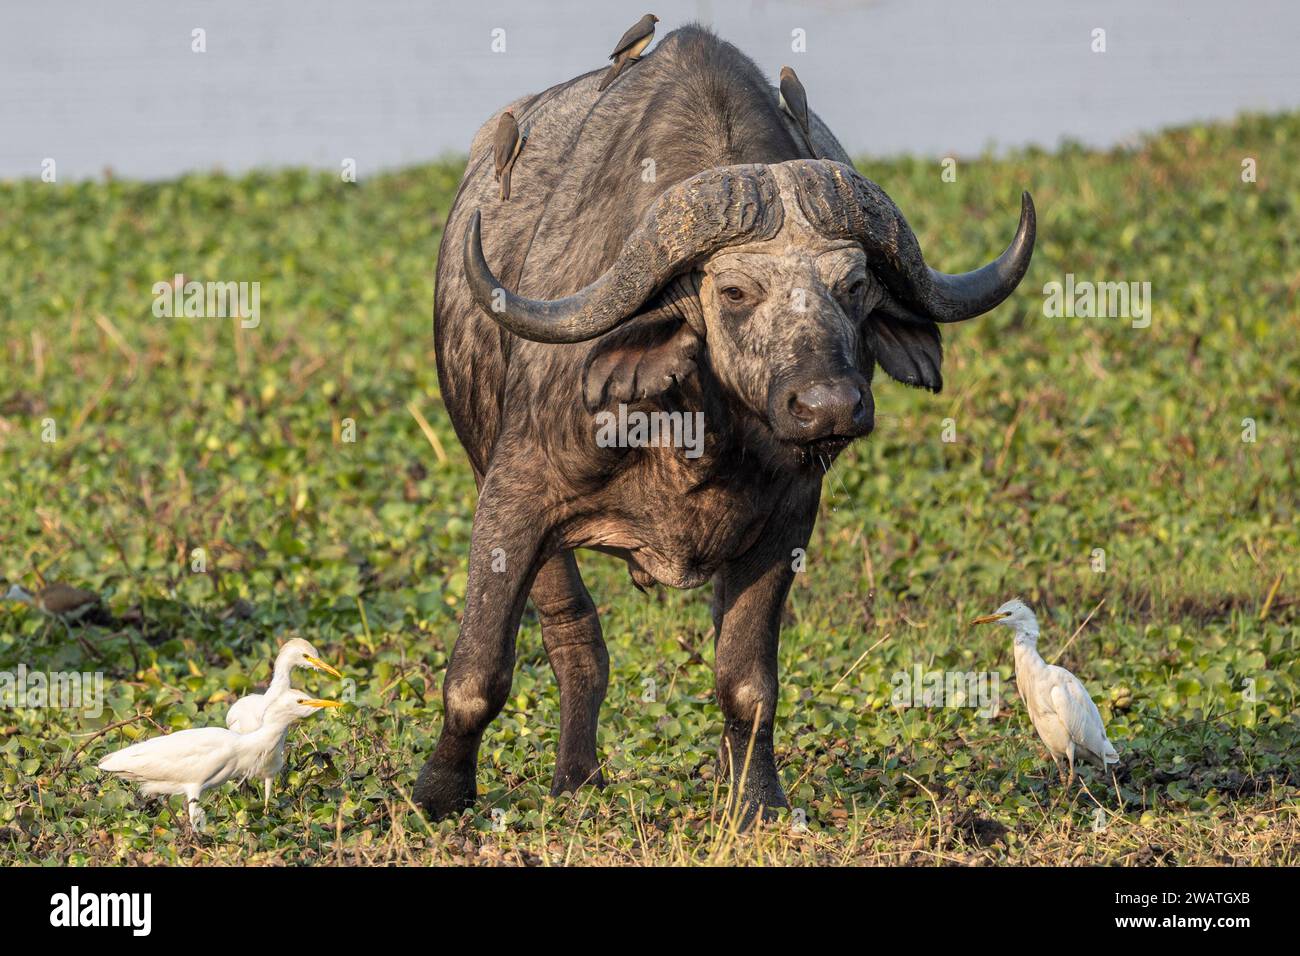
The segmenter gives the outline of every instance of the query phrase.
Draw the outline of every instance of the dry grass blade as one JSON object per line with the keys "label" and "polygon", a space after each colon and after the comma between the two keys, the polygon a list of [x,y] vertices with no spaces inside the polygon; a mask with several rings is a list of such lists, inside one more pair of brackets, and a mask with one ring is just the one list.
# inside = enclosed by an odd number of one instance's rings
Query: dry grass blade
{"label": "dry grass blade", "polygon": [[407,403],[407,409],[415,419],[433,449],[440,464],[445,464],[448,459],[443,446],[435,431],[413,401]]}
{"label": "dry grass blade", "polygon": [[1078,627],[1066,643],[1052,658],[1051,663],[1056,663],[1062,656],[1092,618],[1105,602],[1105,596],[1092,609]]}

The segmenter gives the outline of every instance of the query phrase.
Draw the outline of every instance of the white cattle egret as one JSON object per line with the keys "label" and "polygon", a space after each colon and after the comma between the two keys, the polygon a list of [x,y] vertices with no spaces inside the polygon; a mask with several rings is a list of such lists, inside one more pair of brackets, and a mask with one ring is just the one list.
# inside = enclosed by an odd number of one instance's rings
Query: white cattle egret
{"label": "white cattle egret", "polygon": [[1045,662],[1037,651],[1038,623],[1032,610],[1017,598],[1000,607],[995,613],[977,618],[971,624],[999,623],[1014,630],[1014,654],[1016,681],[1034,727],[1047,748],[1063,779],[1065,775],[1059,762],[1064,756],[1070,765],[1067,787],[1074,781],[1076,754],[1102,767],[1119,762],[1119,756],[1107,738],[1100,713],[1082,682],[1068,670]]}
{"label": "white cattle egret", "polygon": [[[289,689],[292,670],[297,667],[311,668],[323,671],[337,678],[343,677],[340,672],[322,660],[312,645],[304,639],[296,638],[284,643],[277,655],[270,684],[265,694],[248,694],[235,702],[227,713],[226,726],[237,733],[249,733],[260,728],[269,705]],[[268,763],[263,778],[264,788],[264,808],[269,805],[272,781],[284,765],[283,750],[287,724],[279,739],[273,760]]]}
{"label": "white cattle egret", "polygon": [[267,707],[260,727],[246,735],[218,727],[188,729],[137,743],[108,755],[98,763],[98,768],[139,784],[143,795],[185,794],[191,825],[200,832],[205,819],[198,800],[203,792],[233,779],[242,782],[254,777],[265,777],[268,765],[276,759],[276,752],[290,724],[326,708],[339,707],[340,702],[312,698],[303,692],[290,689],[280,695]]}

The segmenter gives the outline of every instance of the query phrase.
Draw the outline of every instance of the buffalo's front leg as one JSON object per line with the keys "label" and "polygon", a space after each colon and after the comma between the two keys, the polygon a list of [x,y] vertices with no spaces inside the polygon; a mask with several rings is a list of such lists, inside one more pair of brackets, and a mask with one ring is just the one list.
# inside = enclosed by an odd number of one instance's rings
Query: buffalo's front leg
{"label": "buffalo's front leg", "polygon": [[778,696],[777,657],[781,613],[794,576],[794,549],[806,547],[815,514],[816,500],[807,514],[799,513],[771,522],[763,537],[748,554],[724,565],[714,581],[715,661],[715,686],[725,723],[719,760],[732,785],[728,811],[739,814],[742,825],[747,826],[758,812],[788,805],[775,765],[773,747],[773,729]]}
{"label": "buffalo's front leg", "polygon": [[585,784],[604,785],[596,753],[596,740],[599,711],[608,686],[609,661],[595,606],[581,578],[573,554],[568,552],[550,558],[542,567],[533,585],[531,597],[540,619],[543,642],[560,691],[561,725],[557,760],[551,789],[553,794],[572,791]]}
{"label": "buffalo's front leg", "polygon": [[476,773],[478,749],[485,728],[503,707],[511,689],[517,631],[526,595],[534,577],[545,532],[535,512],[537,496],[506,474],[490,472],[482,485],[472,533],[464,615],[443,684],[444,724],[437,746],[420,773],[415,789],[415,798],[435,820],[470,807],[476,799]]}

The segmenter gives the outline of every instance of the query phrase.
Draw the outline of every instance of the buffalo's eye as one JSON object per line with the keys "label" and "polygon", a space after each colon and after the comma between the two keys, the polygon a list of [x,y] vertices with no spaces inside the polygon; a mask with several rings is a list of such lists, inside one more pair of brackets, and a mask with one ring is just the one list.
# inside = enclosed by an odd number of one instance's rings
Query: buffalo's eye
{"label": "buffalo's eye", "polygon": [[864,293],[866,286],[865,280],[857,279],[850,284],[847,291],[849,296],[854,297],[859,297]]}
{"label": "buffalo's eye", "polygon": [[739,303],[745,299],[745,294],[743,290],[735,286],[727,286],[721,289],[721,294],[723,298],[732,303]]}

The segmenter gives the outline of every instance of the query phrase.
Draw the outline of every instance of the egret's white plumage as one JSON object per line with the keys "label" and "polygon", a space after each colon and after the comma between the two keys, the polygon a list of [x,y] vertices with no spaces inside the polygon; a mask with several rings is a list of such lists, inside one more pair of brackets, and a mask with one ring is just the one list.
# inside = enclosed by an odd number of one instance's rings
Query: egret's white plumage
{"label": "egret's white plumage", "polygon": [[972,623],[998,623],[1012,628],[1015,634],[1013,649],[1018,690],[1025,703],[1034,727],[1060,770],[1060,759],[1065,756],[1069,765],[1069,782],[1073,782],[1075,757],[1080,756],[1102,767],[1119,762],[1118,755],[1108,739],[1100,713],[1082,682],[1068,670],[1045,662],[1037,651],[1038,623],[1032,610],[1020,600],[1014,599],[1005,603],[993,614],[977,618]]}
{"label": "egret's white plumage", "polygon": [[279,695],[265,710],[261,727],[244,735],[225,728],[194,728],[139,742],[106,756],[97,764],[100,770],[117,774],[139,785],[141,793],[147,795],[185,794],[191,823],[199,831],[203,825],[203,815],[198,801],[203,792],[233,779],[240,782],[256,777],[265,777],[269,764],[275,761],[285,733],[294,721],[310,716],[322,708],[341,706],[338,702],[313,698],[302,692],[291,689]]}
{"label": "egret's white plumage", "polygon": [[[290,680],[293,669],[299,667],[321,670],[341,679],[341,673],[322,660],[312,645],[306,640],[294,638],[284,644],[276,656],[271,683],[264,694],[249,694],[236,701],[230,708],[226,717],[226,727],[238,733],[251,733],[262,726],[264,714],[271,703],[290,688]],[[264,807],[269,804],[272,781],[284,765],[283,751],[287,726],[278,740],[273,759],[266,766],[263,776]]]}

